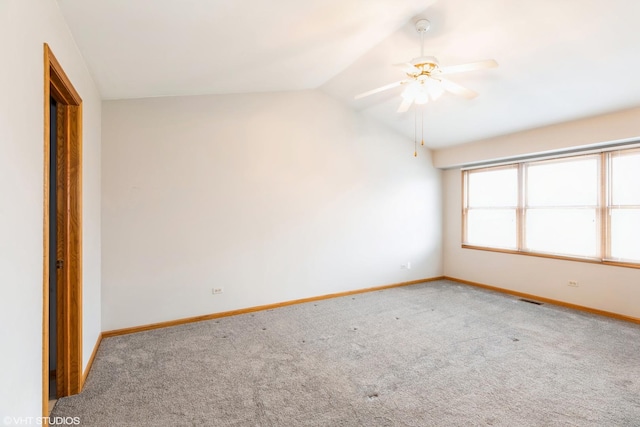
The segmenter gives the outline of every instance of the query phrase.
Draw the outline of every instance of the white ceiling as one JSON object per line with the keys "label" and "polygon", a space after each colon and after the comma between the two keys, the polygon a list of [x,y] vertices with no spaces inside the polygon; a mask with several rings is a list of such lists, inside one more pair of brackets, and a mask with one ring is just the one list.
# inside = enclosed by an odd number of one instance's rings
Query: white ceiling
{"label": "white ceiling", "polygon": [[352,99],[358,93],[402,79],[402,71],[390,65],[419,56],[419,38],[413,23],[418,16],[430,19],[432,26],[425,38],[425,54],[436,56],[444,66],[492,58],[498,60],[499,68],[454,75],[451,79],[480,93],[479,97],[469,100],[448,94],[425,107],[425,144],[434,149],[540,126],[640,106],[640,1],[631,0],[329,0],[58,0],[59,5],[104,99],[112,99],[180,95],[282,91],[317,88],[408,136],[414,138],[414,112],[397,114],[400,88],[359,100]]}

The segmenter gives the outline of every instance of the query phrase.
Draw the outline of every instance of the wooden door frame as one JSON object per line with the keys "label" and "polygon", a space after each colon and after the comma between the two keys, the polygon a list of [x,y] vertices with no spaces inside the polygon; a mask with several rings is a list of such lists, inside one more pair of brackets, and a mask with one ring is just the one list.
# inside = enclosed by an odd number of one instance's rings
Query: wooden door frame
{"label": "wooden door frame", "polygon": [[48,401],[49,397],[49,286],[50,273],[49,268],[49,252],[50,184],[50,98],[54,98],[58,106],[58,134],[57,139],[61,153],[57,156],[63,163],[62,168],[58,168],[64,184],[64,192],[57,200],[62,202],[62,221],[58,221],[64,244],[63,259],[64,265],[58,278],[57,315],[58,354],[56,372],[60,376],[58,396],[66,396],[79,393],[82,387],[82,208],[82,101],[46,42],[44,48],[44,201],[43,326],[43,360],[42,384],[43,401],[42,405],[44,418],[49,415]]}

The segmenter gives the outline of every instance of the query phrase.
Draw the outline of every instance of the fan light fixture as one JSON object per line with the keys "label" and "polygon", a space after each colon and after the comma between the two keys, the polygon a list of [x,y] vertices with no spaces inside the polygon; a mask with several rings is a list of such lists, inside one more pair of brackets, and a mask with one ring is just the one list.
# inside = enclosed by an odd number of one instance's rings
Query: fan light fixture
{"label": "fan light fixture", "polygon": [[429,100],[436,101],[445,91],[437,80],[429,78],[425,76],[419,76],[416,80],[408,83],[400,96],[406,101],[411,101],[416,104],[421,105],[426,104]]}
{"label": "fan light fixture", "polygon": [[407,63],[395,64],[402,67],[406,75],[405,79],[359,94],[354,98],[358,99],[400,86],[406,86],[401,94],[402,101],[397,111],[399,113],[403,113],[409,110],[412,105],[416,103],[415,118],[414,156],[417,156],[417,148],[418,108],[421,113],[422,140],[420,145],[424,145],[424,104],[436,100],[446,91],[470,99],[474,98],[479,94],[452,81],[441,77],[444,75],[481,69],[497,67],[497,62],[492,59],[453,66],[441,67],[436,57],[424,55],[424,36],[430,27],[430,22],[426,19],[418,19],[415,24],[416,30],[421,36],[421,47],[420,56],[413,59]]}

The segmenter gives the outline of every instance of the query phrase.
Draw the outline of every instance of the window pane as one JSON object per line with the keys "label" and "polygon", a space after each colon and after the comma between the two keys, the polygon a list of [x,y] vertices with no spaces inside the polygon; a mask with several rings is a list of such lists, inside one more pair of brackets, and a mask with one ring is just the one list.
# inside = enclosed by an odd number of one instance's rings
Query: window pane
{"label": "window pane", "polygon": [[516,213],[515,209],[469,209],[467,217],[467,243],[471,245],[504,248],[516,248]]}
{"label": "window pane", "polygon": [[627,154],[612,154],[611,180],[612,200],[613,205],[640,205],[640,151]]}
{"label": "window pane", "polygon": [[596,209],[534,209],[526,211],[526,245],[528,250],[548,253],[579,256],[597,257],[597,244]]}
{"label": "window pane", "polygon": [[618,259],[640,262],[640,209],[613,209],[611,212],[611,258]]}
{"label": "window pane", "polygon": [[548,206],[596,206],[598,198],[598,157],[589,157],[578,159],[548,162],[538,164],[534,163],[527,166],[526,186],[527,190],[527,206],[543,207]]}
{"label": "window pane", "polygon": [[518,181],[517,168],[502,168],[502,169],[483,171],[469,171],[469,178],[468,193],[469,197],[469,207],[516,207],[518,198],[517,191]]}

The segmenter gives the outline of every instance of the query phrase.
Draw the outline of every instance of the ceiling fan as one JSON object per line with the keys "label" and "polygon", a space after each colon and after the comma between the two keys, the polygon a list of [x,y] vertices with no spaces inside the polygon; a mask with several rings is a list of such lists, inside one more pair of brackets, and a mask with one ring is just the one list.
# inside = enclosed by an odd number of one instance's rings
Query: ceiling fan
{"label": "ceiling fan", "polygon": [[360,94],[354,97],[358,99],[401,86],[405,87],[401,95],[403,99],[397,111],[400,113],[408,111],[413,104],[424,104],[441,96],[445,91],[471,99],[477,96],[477,93],[443,77],[451,74],[489,68],[498,67],[497,62],[493,59],[457,65],[442,67],[434,56],[424,56],[424,35],[430,27],[430,22],[426,19],[419,19],[416,23],[416,29],[421,37],[421,49],[420,56],[412,59],[409,63],[394,64],[403,67],[407,78]]}

